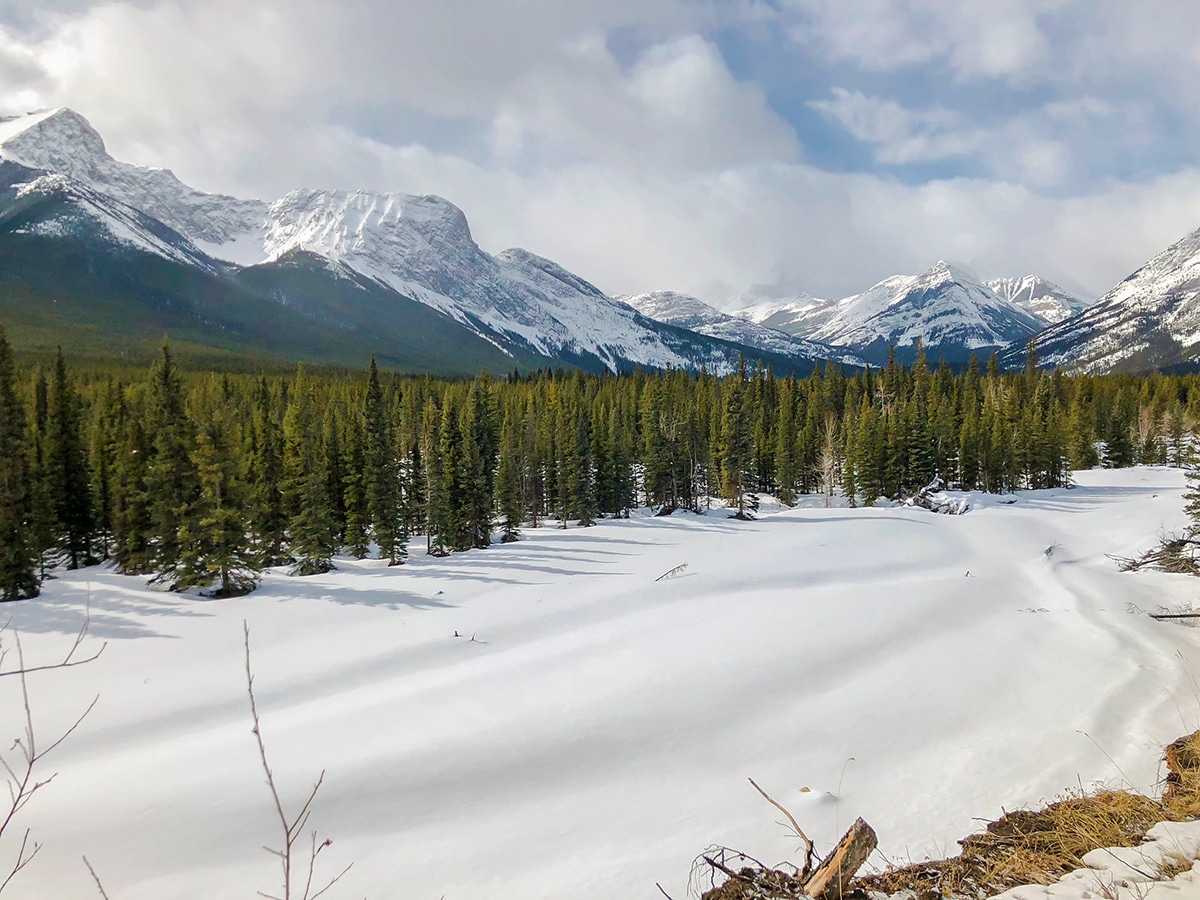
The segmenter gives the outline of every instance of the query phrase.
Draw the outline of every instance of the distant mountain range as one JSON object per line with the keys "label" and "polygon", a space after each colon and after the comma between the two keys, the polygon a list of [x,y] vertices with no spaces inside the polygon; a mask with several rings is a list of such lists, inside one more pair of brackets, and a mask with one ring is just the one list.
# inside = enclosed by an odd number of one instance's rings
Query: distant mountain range
{"label": "distant mountain range", "polygon": [[37,348],[65,341],[96,354],[128,352],[131,346],[169,332],[178,340],[233,353],[260,352],[283,358],[362,365],[372,352],[394,368],[449,374],[562,364],[616,372],[642,365],[729,372],[742,354],[782,369],[807,371],[826,355],[853,358],[812,344],[788,343],[777,353],[649,319],[551,261],[519,248],[492,256],[476,245],[462,211],[441,197],[382,193],[296,190],[271,203],[195,191],[167,171],[114,161],[96,130],[76,111],[60,109],[0,120],[0,315],[20,347]]}
{"label": "distant mountain range", "polygon": [[[736,311],[740,318],[799,337],[848,348],[877,364],[886,360],[889,347],[894,346],[899,359],[913,359],[919,339],[930,354],[944,356],[949,362],[962,362],[972,353],[986,353],[1014,342],[1023,342],[1059,317],[1059,309],[1082,307],[1087,304],[1035,276],[988,284],[943,260],[917,276],[893,276],[860,293],[840,300],[822,300],[807,295],[775,301],[761,301]],[[1008,295],[999,293],[994,285],[1002,287]]]}
{"label": "distant mountain range", "polygon": [[0,318],[19,350],[45,351],[64,343],[75,353],[104,358],[137,356],[168,333],[182,346],[231,359],[253,356],[361,366],[372,353],[393,369],[453,374],[565,365],[618,372],[641,366],[731,372],[740,356],[801,374],[827,359],[849,366],[884,363],[892,346],[901,360],[912,360],[921,341],[930,356],[957,362],[997,350],[1006,364],[1022,366],[1028,340],[1036,339],[1044,365],[1091,372],[1199,365],[1200,357],[1200,229],[1175,243],[1092,305],[1036,275],[985,282],[949,263],[940,261],[921,274],[889,277],[859,294],[835,300],[803,295],[757,299],[729,315],[691,296],[667,291],[614,298],[552,261],[518,248],[491,255],[475,244],[464,212],[440,197],[388,193],[296,190],[273,202],[199,192],[166,171],[115,161],[87,119],[66,108],[0,119]]}
{"label": "distant mountain range", "polygon": [[617,298],[649,318],[712,337],[744,345],[775,354],[800,357],[825,358],[848,365],[862,367],[865,363],[863,358],[848,350],[818,343],[720,311],[692,296],[669,291],[660,291],[651,293]]}

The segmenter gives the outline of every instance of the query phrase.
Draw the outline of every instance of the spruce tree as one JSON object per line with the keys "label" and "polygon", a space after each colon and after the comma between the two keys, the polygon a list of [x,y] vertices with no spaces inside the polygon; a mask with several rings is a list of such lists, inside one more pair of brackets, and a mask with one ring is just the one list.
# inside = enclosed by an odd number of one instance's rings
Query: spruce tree
{"label": "spruce tree", "polygon": [[91,551],[96,522],[93,514],[91,477],[84,435],[82,402],[74,384],[68,377],[62,350],[58,349],[49,395],[46,459],[46,476],[54,511],[58,552],[71,570],[96,562]]}
{"label": "spruce tree", "polygon": [[722,458],[723,480],[725,497],[735,508],[734,517],[741,519],[752,518],[752,509],[756,504],[757,498],[753,498],[747,484],[747,473],[751,463],[751,433],[749,412],[746,408],[746,389],[743,363],[739,368],[739,374],[728,386],[722,424]]}
{"label": "spruce tree", "polygon": [[0,601],[14,601],[36,596],[39,592],[39,553],[32,540],[31,524],[33,511],[30,476],[30,452],[25,411],[17,393],[15,363],[4,329],[0,325]]}
{"label": "spruce tree", "polygon": [[286,547],[288,515],[285,506],[282,486],[283,468],[283,438],[271,390],[266,378],[258,379],[254,392],[252,426],[249,438],[249,454],[250,528],[261,564],[264,568],[283,565],[292,561]]}
{"label": "spruce tree", "polygon": [[153,538],[155,522],[151,499],[147,487],[149,464],[153,456],[152,443],[146,434],[143,407],[139,404],[130,407],[122,427],[118,454],[114,470],[114,559],[118,572],[129,575],[146,575],[153,572],[154,558]]}
{"label": "spruce tree", "polygon": [[369,555],[370,533],[370,516],[367,498],[365,431],[361,415],[353,412],[349,418],[346,431],[345,461],[341,488],[345,513],[345,544],[350,555],[357,559],[364,559]]}
{"label": "spruce tree", "polygon": [[366,491],[373,532],[382,559],[387,559],[389,565],[402,564],[407,557],[406,539],[400,514],[402,501],[394,426],[374,358],[371,359],[364,403],[364,418],[366,434]]}
{"label": "spruce tree", "polygon": [[245,479],[244,462],[227,410],[219,408],[212,411],[196,436],[192,457],[199,483],[198,497],[188,508],[180,531],[181,553],[172,589],[213,587],[212,596],[220,598],[239,596],[250,592],[257,586],[261,567],[261,558],[252,548],[248,539],[248,509],[249,489]]}
{"label": "spruce tree", "polygon": [[31,449],[28,473],[28,488],[32,507],[28,538],[38,557],[39,581],[45,578],[51,552],[56,542],[57,530],[54,494],[51,488],[47,466],[49,437],[49,387],[44,372],[39,370],[33,384],[33,415],[28,434]]}
{"label": "spruce tree", "polygon": [[148,432],[153,442],[153,453],[146,472],[146,488],[152,521],[151,536],[153,580],[172,582],[181,559],[182,547],[179,533],[188,510],[198,497],[198,479],[190,454],[194,429],[186,414],[184,387],[168,342],[163,343],[161,357],[152,370]]}
{"label": "spruce tree", "polygon": [[321,421],[311,382],[301,369],[291,392],[283,426],[284,447],[283,460],[283,487],[286,506],[290,512],[288,531],[291,552],[295,559],[294,574],[302,576],[324,573],[334,568],[332,558],[335,551],[332,510],[329,498],[324,456],[319,439]]}
{"label": "spruce tree", "polygon": [[495,468],[498,451],[498,431],[491,379],[486,373],[475,380],[469,389],[460,420],[461,438],[461,454],[462,526],[465,532],[464,544],[469,548],[485,548],[490,545],[494,506]]}
{"label": "spruce tree", "polygon": [[518,541],[524,513],[520,492],[521,472],[523,467],[520,424],[510,408],[505,414],[501,435],[496,488],[501,525],[501,542],[506,543]]}

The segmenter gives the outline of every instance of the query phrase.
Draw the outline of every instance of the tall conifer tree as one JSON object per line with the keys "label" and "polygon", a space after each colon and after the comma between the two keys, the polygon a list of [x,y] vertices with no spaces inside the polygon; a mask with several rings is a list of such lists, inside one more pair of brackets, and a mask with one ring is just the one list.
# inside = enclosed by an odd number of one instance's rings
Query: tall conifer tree
{"label": "tall conifer tree", "polygon": [[30,462],[26,415],[17,393],[15,363],[4,329],[0,325],[0,602],[31,598],[39,593],[38,550],[33,544],[31,531],[32,505]]}

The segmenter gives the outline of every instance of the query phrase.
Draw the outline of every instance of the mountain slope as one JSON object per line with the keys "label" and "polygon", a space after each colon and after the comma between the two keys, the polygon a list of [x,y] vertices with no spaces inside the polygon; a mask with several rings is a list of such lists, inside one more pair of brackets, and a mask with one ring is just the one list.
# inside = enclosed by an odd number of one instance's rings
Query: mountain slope
{"label": "mountain slope", "polygon": [[[106,248],[132,248],[246,286],[239,273],[285,261],[302,267],[303,275],[288,274],[288,287],[258,285],[261,278],[280,277],[284,269],[268,268],[250,278],[267,299],[290,295],[295,309],[317,322],[349,315],[348,297],[357,297],[386,324],[375,328],[358,315],[353,327],[365,335],[390,333],[397,315],[412,316],[412,300],[438,314],[455,341],[464,328],[508,358],[506,365],[561,363],[620,372],[638,365],[730,371],[743,350],[752,357],[766,352],[659,323],[610,298],[594,286],[552,262],[520,249],[492,256],[475,243],[463,211],[442,198],[390,193],[296,190],[272,203],[199,192],[183,184],[168,170],[134,166],[112,159],[99,135],[84,118],[68,108],[0,120],[0,165],[15,167],[6,201],[12,217],[20,217],[28,196],[58,197],[57,211],[47,206],[33,227],[41,237],[78,241],[86,231],[91,254]],[[354,291],[324,285],[299,303],[295,280],[302,277],[333,278],[357,285]],[[791,369],[806,370],[815,359],[800,354],[784,360]],[[101,232],[112,238],[107,244],[96,239]]]}
{"label": "mountain slope", "polygon": [[[1200,358],[1200,228],[1163,251],[1112,289],[1094,305],[1079,314],[1041,332],[1037,337],[1042,364],[1091,373],[1114,371],[1142,371],[1188,363]],[[1015,348],[1007,356],[1016,357]]]}
{"label": "mountain slope", "polygon": [[194,241],[218,245],[259,226],[265,217],[266,204],[256,200],[245,200],[197,191],[180,182],[170,170],[138,166],[117,161],[108,154],[103,139],[83,116],[67,107],[0,120],[0,157],[34,169],[68,176],[92,189],[140,210]]}
{"label": "mountain slope", "polygon": [[1007,278],[988,281],[986,285],[1011,304],[1029,313],[1048,325],[1056,324],[1086,309],[1090,303],[1075,296],[1053,283],[1033,274],[1018,278]]}
{"label": "mountain slope", "polygon": [[847,365],[861,366],[865,363],[860,357],[843,349],[820,344],[787,334],[782,331],[722,312],[689,295],[666,291],[617,298],[650,318],[700,333],[778,354],[827,359]]}
{"label": "mountain slope", "polygon": [[497,371],[550,364],[550,358],[524,353],[506,353],[462,325],[324,259],[293,254],[271,263],[236,271],[202,254],[190,241],[158,221],[63,175],[42,175],[11,162],[0,162],[0,315],[16,345],[25,352],[46,353],[60,345],[76,356],[146,359],[166,334],[210,360],[249,354],[273,359],[364,366],[373,353],[389,368],[449,375],[470,374],[486,367]]}
{"label": "mountain slope", "polygon": [[808,294],[801,294],[794,297],[759,299],[734,311],[733,315],[759,325],[777,330],[796,337],[805,337],[830,320],[837,312],[837,301],[818,298]]}
{"label": "mountain slope", "polygon": [[863,292],[838,300],[823,300],[808,295],[778,300],[763,300],[736,311],[738,317],[806,339],[852,350],[876,365],[885,362],[891,345],[901,360],[912,360],[919,340],[930,353],[943,355],[949,362],[965,361],[971,353],[988,351],[1027,338],[1046,324],[1026,308],[1011,302],[969,274],[941,260],[919,276],[892,276]]}

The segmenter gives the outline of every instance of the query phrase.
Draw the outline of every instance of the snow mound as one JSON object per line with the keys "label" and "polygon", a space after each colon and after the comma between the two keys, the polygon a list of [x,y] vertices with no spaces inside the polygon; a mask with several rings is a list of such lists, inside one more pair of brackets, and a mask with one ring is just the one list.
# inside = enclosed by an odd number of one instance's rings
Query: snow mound
{"label": "snow mound", "polygon": [[[1200,835],[1200,822],[1162,822],[1150,829],[1143,844],[1134,848],[1117,847],[1096,849],[1083,856],[1085,867],[1066,874],[1058,882],[1048,885],[1029,885],[1013,888],[995,896],[994,900],[1147,900],[1163,900],[1168,897],[1178,900],[1200,900],[1200,861]],[[1189,869],[1170,879],[1160,879],[1163,868],[1193,862]]]}

